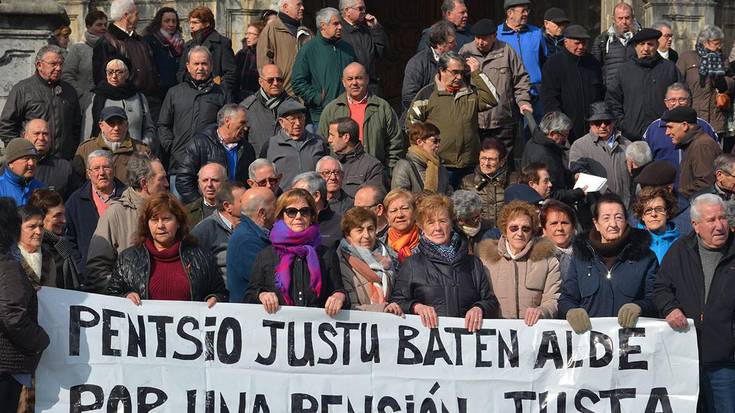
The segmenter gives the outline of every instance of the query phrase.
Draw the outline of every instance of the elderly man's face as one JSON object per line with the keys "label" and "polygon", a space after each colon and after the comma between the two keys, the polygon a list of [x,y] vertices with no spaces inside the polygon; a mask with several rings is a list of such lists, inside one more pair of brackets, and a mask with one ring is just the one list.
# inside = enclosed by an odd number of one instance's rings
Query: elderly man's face
{"label": "elderly man's face", "polygon": [[48,152],[50,147],[50,134],[47,121],[39,119],[35,119],[27,123],[24,134],[25,139],[31,142],[39,153],[44,154]]}
{"label": "elderly man's face", "polygon": [[631,30],[633,22],[633,17],[632,12],[629,8],[625,7],[619,7],[614,10],[613,21],[614,19],[614,25],[616,29],[619,33],[623,33],[628,32]]}
{"label": "elderly man's face", "polygon": [[189,57],[189,59],[186,65],[187,70],[191,77],[196,81],[202,81],[206,80],[209,76],[211,72],[211,66],[209,57],[206,53],[202,52],[193,52]]}
{"label": "elderly man's face", "polygon": [[365,4],[363,0],[354,0],[351,5],[342,10],[344,18],[351,22],[364,22],[366,14],[366,9]]}
{"label": "elderly man's face", "polygon": [[281,10],[287,15],[295,20],[299,21],[303,19],[304,11],[303,0],[287,0],[283,5]]}
{"label": "elderly man's face", "polygon": [[605,140],[609,138],[612,134],[614,130],[614,120],[597,120],[590,122],[590,131],[594,134],[601,140]]}
{"label": "elderly man's face", "polygon": [[[725,191],[735,192],[735,175],[725,170],[718,170],[714,172],[717,185],[720,189],[727,190]],[[730,171],[735,171],[735,163],[728,166]]]}
{"label": "elderly man's face", "polygon": [[343,73],[342,82],[345,89],[351,98],[356,100],[360,100],[364,98],[367,92],[369,80],[369,78],[363,66],[355,64],[352,64],[344,69]]}
{"label": "elderly man's face", "polygon": [[326,182],[328,193],[337,193],[341,188],[343,180],[343,172],[338,162],[333,160],[327,160],[320,163],[318,172]]}
{"label": "elderly man's face", "polygon": [[113,166],[111,160],[105,157],[94,157],[89,162],[87,173],[93,188],[104,193],[108,193],[113,187]]}
{"label": "elderly man's face", "polygon": [[436,47],[436,52],[440,55],[453,50],[456,46],[456,37],[454,36],[449,36],[446,42],[444,43],[438,44]]}
{"label": "elderly man's face", "polygon": [[466,27],[468,20],[468,10],[465,4],[455,1],[454,4],[454,9],[446,13],[446,20],[452,23],[459,29],[463,29]]}
{"label": "elderly man's face", "polygon": [[440,80],[446,89],[452,88],[459,89],[463,84],[463,80],[465,73],[465,66],[464,62],[458,61],[453,59],[448,61],[448,65],[446,69],[440,71]]}
{"label": "elderly man's face", "polygon": [[567,51],[573,55],[580,57],[586,53],[587,49],[587,41],[582,39],[574,39],[568,38],[564,40],[564,45]]}
{"label": "elderly man's face", "polygon": [[146,184],[146,188],[149,194],[153,195],[159,193],[167,192],[169,188],[169,184],[166,171],[161,162],[157,161],[153,161],[151,164],[151,168],[153,172],[153,176],[151,178]]}
{"label": "elderly man's face", "polygon": [[259,84],[260,86],[266,94],[272,97],[278,96],[284,91],[284,78],[280,69],[275,65],[265,65],[262,69],[262,74],[259,78]]}
{"label": "elderly man's face", "polygon": [[294,139],[299,139],[304,132],[306,118],[304,113],[298,112],[287,115],[284,117],[278,118],[279,123],[286,133]]}
{"label": "elderly man's face", "polygon": [[687,132],[688,132],[689,126],[687,122],[667,122],[666,124],[665,131],[666,135],[670,137],[674,145],[678,145],[684,138]]}
{"label": "elderly man's face", "polygon": [[688,92],[684,90],[671,90],[666,93],[664,101],[667,110],[671,110],[677,107],[689,107],[691,104],[690,100],[690,96]]}
{"label": "elderly man's face", "polygon": [[278,190],[281,176],[276,174],[273,168],[269,166],[262,166],[254,171],[254,179],[249,179],[248,184],[252,187],[264,187],[269,189],[275,194]]}
{"label": "elderly man's face", "polygon": [[37,158],[34,156],[26,156],[16,160],[12,162],[8,163],[8,167],[14,174],[23,178],[28,179],[33,178],[35,173],[37,162]]}
{"label": "elderly man's face", "polygon": [[527,6],[517,6],[509,8],[506,12],[506,16],[507,22],[510,26],[515,27],[520,25],[524,25],[528,23],[528,19],[530,12],[530,8]]}
{"label": "elderly man's face", "polygon": [[658,29],[662,32],[662,36],[658,39],[658,50],[663,51],[668,51],[671,47],[673,39],[673,32],[670,28],[665,26],[662,26]]}
{"label": "elderly man's face", "polygon": [[478,50],[482,53],[486,53],[490,51],[495,43],[497,38],[497,33],[484,36],[475,36],[474,42]]}
{"label": "elderly man's face", "polygon": [[112,118],[105,121],[103,120],[99,122],[100,129],[103,136],[107,138],[110,142],[120,142],[124,140],[127,135],[128,129],[128,123],[125,119],[119,118]]}
{"label": "elderly man's face", "polygon": [[36,63],[36,70],[41,78],[49,82],[55,82],[59,80],[61,76],[64,60],[63,56],[54,52],[46,52],[41,60]]}
{"label": "elderly man's face", "polygon": [[720,205],[714,204],[710,205],[706,204],[699,204],[698,209],[700,217],[699,223],[693,219],[692,224],[694,230],[706,246],[712,248],[720,248],[727,242],[729,231],[727,220],[724,208]]}
{"label": "elderly man's face", "polygon": [[198,184],[201,195],[210,205],[214,204],[216,192],[219,190],[225,178],[222,174],[221,168],[216,165],[207,165],[200,170],[198,177]]}
{"label": "elderly man's face", "polygon": [[340,39],[342,36],[342,27],[340,17],[339,15],[333,15],[327,23],[322,24],[320,28],[322,36],[326,39]]}
{"label": "elderly man's face", "polygon": [[641,59],[647,58],[651,56],[655,53],[657,53],[658,41],[655,39],[649,39],[651,40],[646,40],[638,42],[634,46],[635,51],[638,58]]}

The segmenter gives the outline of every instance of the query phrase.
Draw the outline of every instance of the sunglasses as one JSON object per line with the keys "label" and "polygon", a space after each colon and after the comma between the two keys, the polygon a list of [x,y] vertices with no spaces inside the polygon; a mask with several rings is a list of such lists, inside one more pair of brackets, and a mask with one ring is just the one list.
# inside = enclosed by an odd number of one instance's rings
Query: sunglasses
{"label": "sunglasses", "polygon": [[280,179],[276,178],[266,178],[262,180],[253,182],[259,187],[265,187],[268,183],[272,186],[274,186],[278,184]]}
{"label": "sunglasses", "polygon": [[593,125],[598,127],[604,125],[611,125],[613,122],[613,120],[597,120],[591,122]]}
{"label": "sunglasses", "polygon": [[313,211],[310,207],[298,208],[289,207],[284,209],[285,214],[290,218],[296,218],[297,214],[299,214],[303,217],[311,217],[313,213]]}
{"label": "sunglasses", "polygon": [[514,233],[520,230],[525,233],[530,233],[533,229],[529,226],[524,226],[512,225],[508,227],[509,232]]}
{"label": "sunglasses", "polygon": [[284,83],[284,78],[282,77],[271,77],[267,78],[261,78],[269,84],[272,84],[277,81],[279,83]]}

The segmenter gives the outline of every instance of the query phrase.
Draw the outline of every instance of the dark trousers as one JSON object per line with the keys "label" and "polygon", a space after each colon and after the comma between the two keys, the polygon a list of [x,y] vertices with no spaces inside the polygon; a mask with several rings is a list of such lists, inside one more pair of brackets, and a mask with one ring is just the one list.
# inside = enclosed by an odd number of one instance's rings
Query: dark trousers
{"label": "dark trousers", "polygon": [[16,413],[17,411],[22,385],[15,380],[10,374],[4,373],[0,373],[0,413]]}

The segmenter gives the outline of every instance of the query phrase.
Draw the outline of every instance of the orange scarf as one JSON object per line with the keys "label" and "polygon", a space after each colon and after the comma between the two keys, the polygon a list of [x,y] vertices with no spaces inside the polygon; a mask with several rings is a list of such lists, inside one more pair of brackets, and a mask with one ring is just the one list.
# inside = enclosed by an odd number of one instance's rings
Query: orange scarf
{"label": "orange scarf", "polygon": [[355,256],[349,255],[347,259],[349,264],[351,265],[354,271],[363,276],[368,282],[369,295],[371,304],[382,304],[386,303],[385,294],[382,287],[382,280],[368,264]]}
{"label": "orange scarf", "polygon": [[389,229],[387,235],[387,240],[390,247],[397,252],[399,262],[403,263],[404,260],[412,255],[412,250],[419,244],[419,231],[417,225],[414,225],[410,232],[402,234],[392,228]]}

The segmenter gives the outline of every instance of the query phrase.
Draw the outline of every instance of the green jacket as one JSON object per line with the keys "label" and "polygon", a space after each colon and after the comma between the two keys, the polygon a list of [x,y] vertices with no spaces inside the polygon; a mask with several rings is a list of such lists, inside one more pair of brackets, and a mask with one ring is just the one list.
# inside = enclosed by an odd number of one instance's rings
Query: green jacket
{"label": "green jacket", "polygon": [[330,102],[339,96],[344,90],[341,79],[343,69],[348,65],[356,60],[354,49],[350,44],[342,40],[335,41],[327,40],[319,33],[315,38],[304,45],[298,52],[293,68],[292,86],[295,94],[302,98],[305,105],[309,110],[312,122],[317,121],[320,117],[323,108]]}
{"label": "green jacket", "polygon": [[[363,139],[362,143],[365,151],[376,158],[382,163],[392,170],[397,161],[405,156],[407,143],[401,129],[398,116],[387,101],[377,96],[369,95],[365,112],[365,119],[363,125]],[[346,94],[344,93],[324,107],[320,120],[318,134],[327,139],[329,122],[342,117],[350,117]]]}
{"label": "green jacket", "polygon": [[478,113],[491,109],[497,105],[496,97],[488,86],[490,82],[487,76],[478,71],[471,74],[471,84],[463,86],[456,94],[449,93],[439,81],[437,76],[433,82],[420,90],[414,98],[408,111],[406,122],[407,127],[416,122],[431,122],[441,131],[441,141],[438,155],[448,168],[462,168],[478,165],[480,143],[479,136]]}

